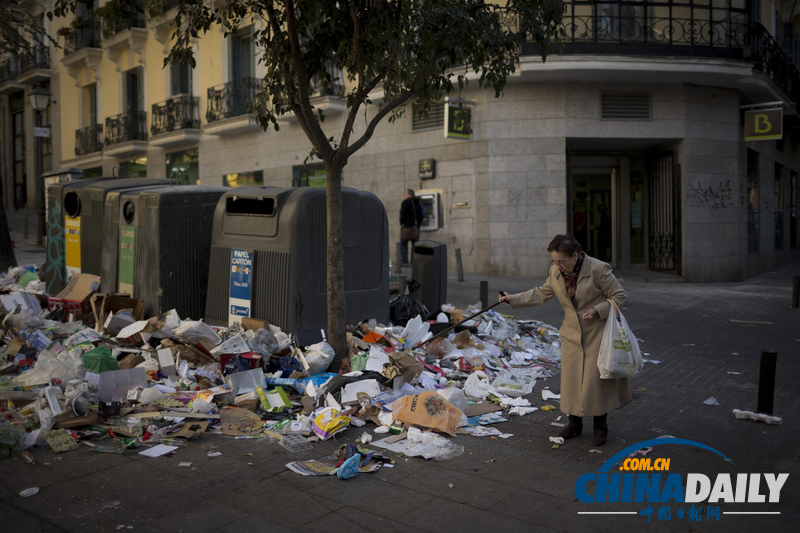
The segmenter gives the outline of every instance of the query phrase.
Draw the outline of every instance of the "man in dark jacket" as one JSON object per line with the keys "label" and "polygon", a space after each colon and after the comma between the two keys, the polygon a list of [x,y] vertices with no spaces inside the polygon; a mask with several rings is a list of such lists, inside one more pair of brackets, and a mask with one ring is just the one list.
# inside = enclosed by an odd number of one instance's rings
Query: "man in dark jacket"
{"label": "man in dark jacket", "polygon": [[400,212],[401,233],[402,247],[402,266],[410,266],[407,243],[411,241],[411,259],[413,260],[414,245],[419,239],[419,230],[423,217],[423,210],[420,201],[415,196],[414,189],[407,189],[404,195],[404,199],[401,205]]}

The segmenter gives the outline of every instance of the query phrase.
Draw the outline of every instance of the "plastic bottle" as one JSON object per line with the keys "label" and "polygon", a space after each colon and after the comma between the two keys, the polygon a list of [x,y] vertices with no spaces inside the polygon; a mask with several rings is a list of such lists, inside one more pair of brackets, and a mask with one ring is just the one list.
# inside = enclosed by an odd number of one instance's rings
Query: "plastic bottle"
{"label": "plastic bottle", "polygon": [[161,444],[172,446],[176,446],[182,448],[186,447],[189,443],[185,439],[173,438],[165,438],[161,440]]}

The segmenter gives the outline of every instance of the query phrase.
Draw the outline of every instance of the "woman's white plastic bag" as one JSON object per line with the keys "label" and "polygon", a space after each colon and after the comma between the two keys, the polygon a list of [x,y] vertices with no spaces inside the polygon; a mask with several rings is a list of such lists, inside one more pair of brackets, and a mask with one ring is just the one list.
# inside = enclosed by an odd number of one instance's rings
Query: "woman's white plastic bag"
{"label": "woman's white plastic bag", "polygon": [[612,301],[608,300],[612,307],[614,312],[608,315],[598,357],[597,365],[600,372],[600,379],[608,379],[629,378],[640,372],[643,366],[643,361],[638,343],[623,315]]}

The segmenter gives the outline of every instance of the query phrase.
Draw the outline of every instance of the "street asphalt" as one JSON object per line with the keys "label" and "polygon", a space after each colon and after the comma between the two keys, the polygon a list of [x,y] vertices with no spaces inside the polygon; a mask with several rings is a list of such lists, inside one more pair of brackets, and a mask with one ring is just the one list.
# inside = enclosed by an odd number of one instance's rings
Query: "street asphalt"
{"label": "street asphalt", "polygon": [[[304,477],[287,470],[285,463],[303,459],[324,459],[374,426],[353,428],[305,452],[291,453],[271,439],[243,440],[206,434],[171,456],[147,458],[132,451],[122,455],[91,452],[87,447],[59,455],[42,448],[33,449],[34,465],[8,458],[0,462],[0,514],[5,532],[88,531],[248,531],[357,532],[361,531],[492,532],[675,531],[707,532],[797,531],[800,520],[800,424],[794,415],[800,413],[800,310],[791,308],[792,277],[800,275],[800,260],[758,277],[735,283],[689,284],[635,270],[618,272],[628,297],[622,309],[648,360],[643,373],[632,379],[633,400],[609,415],[609,441],[599,449],[592,446],[591,421],[586,419],[584,434],[555,449],[549,439],[560,430],[551,425],[562,413],[540,411],[494,426],[513,438],[457,436],[466,451],[458,458],[442,461],[397,457],[395,466],[343,481],[333,477]],[[777,501],[753,502],[756,494],[769,494],[763,474],[760,487],[749,486],[750,503],[614,502],[583,503],[576,498],[575,484],[583,474],[595,474],[610,457],[629,446],[666,435],[699,443],[711,449],[685,444],[656,445],[647,458],[670,458],[669,472],[662,472],[661,487],[669,474],[703,474],[715,485],[724,475],[789,473]],[[448,277],[448,302],[461,307],[478,302],[480,281],[488,281],[490,299],[500,290],[518,293],[543,281],[469,274],[459,283],[453,270]],[[778,352],[773,413],[784,421],[780,426],[735,418],[731,410],[757,410],[761,350]],[[559,326],[563,313],[555,300],[542,307],[502,311]],[[559,376],[538,382],[529,398],[533,405],[542,405],[542,390],[560,391]],[[20,263],[43,261],[43,251],[25,243],[17,245]],[[40,493],[24,499],[19,491],[37,486]],[[585,491],[594,495],[596,482],[590,480]],[[705,404],[712,396],[719,405]]]}

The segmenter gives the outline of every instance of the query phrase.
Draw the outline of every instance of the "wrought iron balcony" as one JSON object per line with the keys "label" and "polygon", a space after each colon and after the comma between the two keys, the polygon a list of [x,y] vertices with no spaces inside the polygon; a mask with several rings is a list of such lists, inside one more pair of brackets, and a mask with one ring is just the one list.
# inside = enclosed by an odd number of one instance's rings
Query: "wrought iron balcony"
{"label": "wrought iron balcony", "polygon": [[72,28],[70,32],[65,35],[65,40],[64,53],[65,57],[86,48],[100,48],[100,41],[98,27],[96,21],[83,22],[81,26]]}
{"label": "wrought iron balcony", "polygon": [[146,141],[148,137],[146,125],[146,112],[142,111],[137,113],[126,113],[105,118],[105,146],[108,147],[117,144],[130,141]]}
{"label": "wrought iron balcony", "polygon": [[[563,19],[564,36],[562,49],[554,52],[564,54],[594,54],[672,56],[691,56],[741,59],[743,49],[748,43],[748,19],[744,1],[731,0],[719,8],[714,0],[695,0],[685,3],[677,3],[672,0],[597,1],[593,0],[574,0],[565,2],[566,10]],[[526,43],[522,50],[522,55],[533,55],[538,53],[535,43]],[[509,25],[516,25],[513,17],[504,22]]]}
{"label": "wrought iron balcony", "polygon": [[124,16],[119,16],[110,11],[102,17],[102,31],[103,37],[107,39],[120,32],[133,28],[147,28],[144,11],[144,4],[142,0],[136,0],[135,2],[138,6],[136,14],[131,17]]}
{"label": "wrought iron balcony", "polygon": [[326,88],[320,79],[316,78],[312,80],[311,86],[313,90],[313,94],[312,97],[327,96],[344,97],[344,77],[341,69],[333,65],[332,61],[326,63],[326,68],[331,77],[331,82]]}
{"label": "wrought iron balcony", "polygon": [[206,118],[208,123],[252,113],[252,104],[259,87],[261,80],[254,78],[243,78],[243,79],[209,88],[207,94],[208,101]]}
{"label": "wrought iron balcony", "polygon": [[176,7],[183,3],[184,4],[195,4],[200,2],[202,0],[146,0],[147,14],[150,18],[159,16]]}
{"label": "wrought iron balcony", "polygon": [[50,69],[50,60],[48,47],[41,45],[33,45],[21,55],[21,61],[20,72],[36,69]]}
{"label": "wrought iron balcony", "polygon": [[0,61],[0,84],[9,81],[15,80],[19,72],[19,60],[16,58],[10,57]]}
{"label": "wrought iron balcony", "polygon": [[78,157],[102,151],[103,147],[103,124],[95,124],[87,127],[76,130],[75,155]]}
{"label": "wrought iron balcony", "polygon": [[769,76],[781,90],[795,102],[800,102],[800,74],[789,58],[785,55],[776,41],[760,23],[752,22],[750,28],[749,39],[751,59],[754,63],[754,68],[763,72]]}
{"label": "wrought iron balcony", "polygon": [[194,97],[186,95],[178,95],[163,102],[157,103],[152,105],[152,115],[151,134],[154,136],[165,133],[186,129],[200,129],[199,106],[199,97]]}

